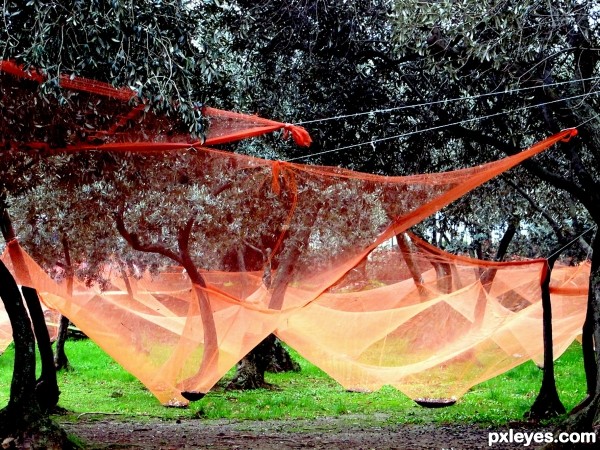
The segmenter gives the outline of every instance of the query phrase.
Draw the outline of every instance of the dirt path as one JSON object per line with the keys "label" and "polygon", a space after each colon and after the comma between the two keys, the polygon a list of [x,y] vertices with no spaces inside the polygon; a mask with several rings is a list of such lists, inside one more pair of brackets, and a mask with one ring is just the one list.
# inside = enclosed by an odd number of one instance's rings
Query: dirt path
{"label": "dirt path", "polygon": [[[385,449],[419,450],[424,449],[509,449],[540,448],[533,445],[526,447],[522,444],[498,444],[488,447],[488,432],[493,431],[507,432],[509,428],[498,430],[469,425],[394,425],[382,419],[380,424],[369,417],[367,426],[361,426],[361,416],[355,416],[331,419],[266,421],[189,420],[166,421],[153,419],[136,421],[115,419],[105,416],[80,418],[78,422],[61,422],[65,429],[83,440],[92,449],[159,449],[163,450],[180,449],[248,449],[274,450],[287,449],[330,449],[334,450]],[[517,427],[515,430],[530,432],[548,430]]]}

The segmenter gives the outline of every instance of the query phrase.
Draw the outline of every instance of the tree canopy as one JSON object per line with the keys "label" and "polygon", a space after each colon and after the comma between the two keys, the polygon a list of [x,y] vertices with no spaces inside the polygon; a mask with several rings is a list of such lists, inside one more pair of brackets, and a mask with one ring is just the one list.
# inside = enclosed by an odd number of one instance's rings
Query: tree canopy
{"label": "tree canopy", "polygon": [[130,0],[92,1],[70,0],[32,0],[28,1],[6,1],[3,6],[3,25],[0,29],[0,57],[45,72],[47,80],[41,87],[41,95],[53,95],[63,101],[58,82],[60,74],[81,76],[107,82],[119,87],[128,86],[135,90],[138,96],[159,110],[176,111],[187,122],[191,132],[199,134],[202,130],[198,112],[193,104],[202,100],[203,94],[201,89],[203,76],[213,70],[206,47],[199,46],[195,40],[203,13],[189,1],[165,0],[134,1]]}
{"label": "tree canopy", "polygon": [[[550,13],[573,25],[567,29],[556,21],[542,19],[545,6],[512,8],[512,2],[494,7],[493,2],[429,3],[378,1],[352,2],[289,2],[284,9],[274,2],[250,2],[236,1],[209,5],[218,32],[211,34],[227,57],[220,85],[228,88],[224,104],[302,123],[311,133],[315,141],[309,152],[314,158],[295,150],[292,154],[270,141],[263,147],[245,146],[236,151],[256,152],[283,159],[298,158],[298,162],[340,165],[368,172],[392,175],[433,172],[480,163],[514,152],[562,128],[578,125],[591,118],[596,99],[593,81],[576,82],[589,72],[594,55],[583,59],[576,55],[594,48],[594,11],[586,4],[552,8]],[[525,218],[513,244],[514,252],[534,256],[548,254],[559,239],[575,235],[589,227],[589,212],[584,208],[573,189],[557,191],[551,184],[571,157],[554,154],[543,159],[544,179],[530,177],[523,169],[517,169],[464,198],[426,224],[426,229],[438,228],[437,243],[465,249],[453,236],[466,228],[475,241],[492,240],[491,229],[501,233],[514,218]],[[433,37],[442,33],[438,22],[452,31],[447,42],[455,42],[456,49],[440,51]],[[579,50],[569,44],[579,29],[590,41],[581,40]],[[503,52],[510,39],[522,42],[518,52]],[[595,132],[593,120],[582,127],[583,139]],[[577,21],[586,23],[588,13],[591,30],[576,27]],[[564,113],[572,108],[574,116],[564,122]],[[595,156],[584,147],[586,160]],[[539,246],[530,246],[528,240],[533,239]],[[462,30],[470,36],[460,40]],[[531,63],[536,47],[537,59]],[[546,37],[537,42],[538,34]]]}

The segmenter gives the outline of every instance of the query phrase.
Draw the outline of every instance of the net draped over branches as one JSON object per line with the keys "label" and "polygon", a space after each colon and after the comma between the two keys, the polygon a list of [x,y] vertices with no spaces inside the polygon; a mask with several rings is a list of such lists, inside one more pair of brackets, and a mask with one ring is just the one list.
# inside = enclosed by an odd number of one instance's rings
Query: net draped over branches
{"label": "net draped over branches", "polygon": [[[574,135],[576,130],[565,130],[512,157],[476,167],[444,173],[396,177],[369,175],[333,167],[311,166],[244,156],[207,147],[281,130],[301,145],[308,145],[311,139],[303,128],[251,116],[204,108],[208,128],[204,139],[195,140],[171,118],[150,112],[129,90],[71,77],[60,79],[61,95],[41,105],[35,89],[44,78],[8,62],[2,63],[2,159],[35,152],[50,165],[83,155],[103,168],[97,174],[76,178],[56,170],[39,182],[52,189],[63,220],[76,225],[75,235],[100,224],[103,245],[115,251],[108,260],[99,262],[83,256],[77,261],[79,267],[100,266],[102,286],[76,281],[72,290],[52,279],[16,240],[9,243],[2,258],[19,283],[34,286],[47,306],[63,313],[165,404],[184,405],[192,394],[204,393],[259,342],[272,332],[349,389],[375,389],[389,383],[413,398],[458,398],[471,386],[542,354],[540,284],[547,263],[543,260],[509,263],[491,263],[445,254],[406,232],[410,227],[482,183],[553,145]],[[582,319],[571,297],[584,298],[580,283],[572,291],[573,271],[586,268],[562,269],[554,283],[564,308],[558,308],[555,347],[563,350],[580,331]],[[85,222],[68,218],[81,204],[88,205]]]}

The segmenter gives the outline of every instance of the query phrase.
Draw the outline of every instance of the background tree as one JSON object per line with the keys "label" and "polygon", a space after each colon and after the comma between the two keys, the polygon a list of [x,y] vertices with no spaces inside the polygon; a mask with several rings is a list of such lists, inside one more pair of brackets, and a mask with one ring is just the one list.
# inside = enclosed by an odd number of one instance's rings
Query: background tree
{"label": "background tree", "polygon": [[[217,92],[227,92],[210,101],[225,108],[238,109],[293,122],[365,111],[396,104],[399,74],[393,60],[390,22],[386,18],[390,4],[384,1],[350,2],[339,1],[279,2],[266,1],[252,2],[239,0],[231,2],[204,2],[213,20],[199,39],[204,42],[214,42],[213,47],[222,52],[222,72],[215,83]],[[374,136],[382,134],[387,127],[386,121],[376,116],[348,117],[342,121],[308,124],[313,141],[309,151],[316,153],[337,146],[353,145],[359,140],[371,140]],[[355,148],[352,155],[327,154],[310,160],[317,163],[339,165],[370,172],[386,173],[386,152],[381,152],[382,158],[370,158],[370,148]],[[299,155],[297,150],[292,151],[271,138],[250,144],[227,146],[230,150],[273,159],[286,159]],[[244,386],[247,382],[258,383],[250,374],[258,372],[253,361],[261,361],[266,357],[252,353],[240,364],[233,385]]]}
{"label": "background tree", "polygon": [[[443,134],[447,124],[467,120],[466,124],[485,127],[493,121],[506,123],[507,117],[496,103],[503,101],[508,109],[532,106],[522,97],[536,95],[536,89],[514,92],[506,92],[492,80],[487,85],[477,84],[478,91],[464,86],[432,85],[432,75],[425,71],[419,49],[405,45],[395,37],[396,23],[392,20],[394,3],[388,0],[374,0],[348,3],[343,1],[289,2],[284,6],[272,1],[207,2],[214,28],[205,28],[202,42],[214,41],[214,47],[224,54],[221,77],[214,83],[216,92],[223,88],[227,95],[213,101],[229,108],[247,110],[304,124],[315,141],[310,149],[311,157],[270,140],[255,144],[230,147],[238,151],[279,159],[297,158],[298,162],[338,165],[373,173],[396,175],[442,171],[487,161],[499,156],[502,152],[475,142],[467,142],[467,151],[457,151],[455,141]],[[555,248],[555,241],[546,237],[562,230],[561,239],[585,230],[587,215],[568,192],[558,192],[546,183],[533,182],[519,168],[498,180],[494,180],[453,204],[424,223],[420,229],[441,247],[457,251],[473,250],[480,257],[493,258],[502,233],[515,216],[524,219],[511,247],[520,255],[534,257]],[[536,135],[510,134],[511,148],[523,148],[549,132],[541,128]],[[479,116],[497,114],[495,118],[480,121]],[[508,116],[520,121],[520,110]],[[495,89],[502,91],[502,95],[487,95]],[[474,84],[472,77],[465,76],[463,82]],[[423,133],[418,130],[436,127],[435,131]],[[464,96],[477,96],[479,91],[484,97],[460,99]]]}

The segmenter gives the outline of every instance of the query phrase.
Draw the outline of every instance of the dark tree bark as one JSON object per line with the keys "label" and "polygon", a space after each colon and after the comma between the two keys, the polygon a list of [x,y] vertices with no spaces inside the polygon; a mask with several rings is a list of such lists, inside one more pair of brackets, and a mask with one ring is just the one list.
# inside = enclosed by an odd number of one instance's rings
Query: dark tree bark
{"label": "dark tree bark", "polygon": [[[594,366],[587,378],[588,384],[588,395],[584,401],[579,405],[569,417],[564,424],[560,425],[560,431],[571,432],[588,432],[592,429],[598,435],[600,431],[600,387],[598,381],[596,363],[596,359],[600,354],[600,346],[596,346],[594,350]],[[600,257],[598,256],[600,251],[600,234],[597,230],[592,246],[593,252],[589,286],[588,315],[586,318],[586,324],[592,331],[588,336],[595,342],[600,342],[600,306],[596,300],[600,298]],[[573,448],[573,444],[567,444],[553,443],[543,448],[555,450],[559,449],[564,450],[569,450]],[[580,445],[576,448],[596,448],[597,444],[591,445]],[[596,382],[593,386],[590,382],[590,378]],[[586,367],[586,375],[588,368]]]}
{"label": "dark tree bark", "polygon": [[36,397],[40,408],[45,412],[52,411],[58,403],[60,392],[57,381],[56,372],[50,338],[44,316],[39,297],[36,290],[30,287],[23,286],[21,289],[26,302],[29,313],[31,319],[40,357],[41,365],[41,373],[36,386]]}
{"label": "dark tree bark", "polygon": [[266,369],[267,372],[275,373],[292,372],[299,372],[301,369],[299,364],[292,359],[290,354],[279,339],[276,338],[271,348],[270,361]]}
{"label": "dark tree bark", "polygon": [[272,348],[275,341],[275,336],[271,334],[260,343],[238,363],[235,375],[225,389],[241,389],[245,390],[263,388],[272,388],[270,384],[265,382],[264,376],[267,368],[271,361]]}
{"label": "dark tree bark", "polygon": [[40,419],[42,415],[35,397],[35,388],[36,384],[35,375],[36,362],[35,357],[35,342],[31,324],[17,284],[5,265],[0,260],[0,294],[11,323],[15,350],[15,356],[9,403],[0,413],[0,430],[4,436],[15,431],[21,431],[27,424],[23,423],[28,416],[33,421]]}
{"label": "dark tree bark", "polygon": [[0,260],[0,297],[3,302],[12,326],[15,351],[15,356],[9,401],[6,407],[0,410],[0,441],[18,448],[47,449],[72,449],[74,446],[64,431],[54,424],[40,407],[37,399],[35,373],[36,362],[35,355],[35,341],[31,322],[29,318],[16,282],[4,264]]}
{"label": "dark tree bark", "polygon": [[[57,405],[59,393],[55,373],[52,379],[53,362],[49,336],[37,294],[33,289],[23,288],[29,300],[28,305],[31,315],[34,319],[35,332],[42,341],[39,348],[44,362],[39,387],[35,380],[36,366],[35,339],[34,331],[21,294],[15,280],[2,261],[0,261],[0,297],[3,302],[12,327],[15,355],[9,401],[6,407],[0,410],[0,441],[9,440],[9,445],[36,448],[72,449],[73,445],[67,437],[65,432],[57,426],[49,419],[48,410]],[[0,204],[0,230],[8,246],[8,250],[16,271],[23,281],[31,281],[25,265],[22,251],[16,243],[16,237],[5,203]],[[42,399],[41,407],[38,399]],[[47,338],[44,342],[44,333]]]}
{"label": "dark tree bark", "polygon": [[[494,259],[499,262],[504,260],[509,246],[518,228],[520,221],[519,217],[513,216],[509,222],[506,230],[500,242]],[[494,279],[497,271],[495,268],[491,268],[484,271],[480,278],[482,285],[489,287]]]}
{"label": "dark tree bark", "polygon": [[55,347],[54,362],[55,367],[57,371],[64,370],[70,370],[71,366],[67,355],[65,351],[65,343],[67,339],[68,335],[68,329],[70,322],[69,318],[65,316],[61,315],[60,319],[59,328],[58,334]]}
{"label": "dark tree bark", "polygon": [[565,413],[565,408],[560,399],[556,387],[554,368],[553,342],[552,325],[552,311],[550,293],[550,283],[552,270],[556,260],[559,255],[555,253],[548,261],[547,269],[542,284],[543,329],[544,361],[543,377],[541,387],[537,397],[530,409],[525,415],[525,417],[533,420],[549,419]]}
{"label": "dark tree bark", "polygon": [[262,341],[236,365],[236,372],[234,376],[226,386],[226,389],[239,390],[247,390],[263,388],[272,389],[273,385],[265,381],[265,372],[277,373],[293,371],[300,371],[300,365],[293,361],[289,353],[283,346],[278,338],[272,333]]}
{"label": "dark tree bark", "polygon": [[1,201],[0,204],[0,230],[7,244],[8,252],[12,262],[17,277],[23,284],[31,286],[32,282],[30,275],[26,267],[24,256],[22,251],[19,245],[17,245],[17,238],[10,216],[6,207]]}
{"label": "dark tree bark", "polygon": [[593,251],[591,271],[590,275],[589,294],[587,314],[584,325],[584,329],[585,333],[584,337],[588,342],[588,350],[584,352],[584,366],[586,370],[586,374],[588,393],[588,397],[575,413],[572,418],[572,422],[579,421],[581,426],[588,429],[594,425],[600,426],[600,379],[598,376],[598,359],[600,356],[600,346],[596,344],[600,341],[600,306],[595,299],[600,299],[600,234],[597,230],[593,243]]}
{"label": "dark tree bark", "polygon": [[[515,215],[509,223],[507,228],[500,242],[495,259],[497,261],[502,261],[506,254],[509,245],[516,232],[519,220]],[[487,302],[487,298],[484,292],[481,292],[475,306],[475,322],[479,327],[483,322]],[[488,268],[481,273],[480,277],[480,281],[484,289],[489,292],[497,271],[495,268]]]}
{"label": "dark tree bark", "polygon": [[594,309],[592,303],[588,301],[586,312],[586,317],[582,329],[582,349],[584,369],[586,377],[586,397],[577,405],[572,409],[571,414],[575,414],[588,406],[594,398],[597,384],[597,370],[596,353],[594,347]]}
{"label": "dark tree bark", "polygon": [[[69,360],[65,351],[65,345],[68,335],[68,329],[70,322],[68,317],[61,315],[59,325],[58,335],[56,342],[54,359],[54,363],[56,370],[70,370],[70,365]],[[69,244],[67,237],[63,234],[62,242],[65,259],[65,269],[67,274],[66,281],[68,295],[72,295],[73,291],[74,277]]]}

